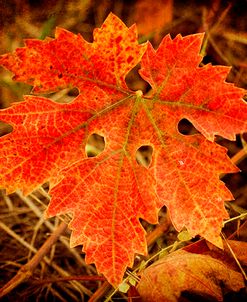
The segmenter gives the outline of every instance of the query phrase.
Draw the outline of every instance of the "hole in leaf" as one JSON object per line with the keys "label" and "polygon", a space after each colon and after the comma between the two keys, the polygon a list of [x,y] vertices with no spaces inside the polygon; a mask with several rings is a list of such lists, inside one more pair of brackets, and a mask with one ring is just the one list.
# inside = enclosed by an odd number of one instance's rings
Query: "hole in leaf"
{"label": "hole in leaf", "polygon": [[94,157],[98,155],[104,151],[105,147],[105,142],[104,137],[96,133],[94,133],[89,136],[85,149],[85,150],[87,157]]}
{"label": "hole in leaf", "polygon": [[148,145],[142,145],[136,152],[136,160],[138,164],[143,166],[147,168],[151,165],[153,150],[152,146]]}
{"label": "hole in leaf", "polygon": [[79,91],[78,88],[75,87],[73,88],[68,92],[68,96],[75,97],[79,95]]}
{"label": "hole in leaf", "polygon": [[151,87],[147,82],[142,79],[138,72],[138,71],[140,68],[140,64],[139,64],[131,70],[130,71],[127,75],[125,80],[126,80],[127,85],[130,89],[134,91],[141,90],[143,93],[144,94],[151,89]]}
{"label": "hole in leaf", "polygon": [[183,119],[179,121],[178,126],[178,130],[181,134],[186,135],[192,135],[200,133],[198,131],[189,120],[185,119]]}
{"label": "hole in leaf", "polygon": [[13,127],[10,125],[1,121],[0,122],[0,137],[9,133],[13,131]]}

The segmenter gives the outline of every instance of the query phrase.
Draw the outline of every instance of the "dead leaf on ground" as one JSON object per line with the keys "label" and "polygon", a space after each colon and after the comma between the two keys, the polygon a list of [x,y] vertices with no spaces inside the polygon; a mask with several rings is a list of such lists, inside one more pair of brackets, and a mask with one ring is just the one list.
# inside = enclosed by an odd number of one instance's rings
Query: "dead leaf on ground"
{"label": "dead leaf on ground", "polygon": [[223,301],[223,294],[226,290],[233,291],[238,291],[245,286],[242,274],[230,268],[224,263],[207,255],[193,254],[180,250],[169,255],[161,259],[143,271],[141,275],[141,280],[138,286],[138,290],[144,302],[151,302],[160,301],[173,302],[177,301],[181,294],[184,291],[198,295],[202,295],[211,299],[215,299],[219,301]]}

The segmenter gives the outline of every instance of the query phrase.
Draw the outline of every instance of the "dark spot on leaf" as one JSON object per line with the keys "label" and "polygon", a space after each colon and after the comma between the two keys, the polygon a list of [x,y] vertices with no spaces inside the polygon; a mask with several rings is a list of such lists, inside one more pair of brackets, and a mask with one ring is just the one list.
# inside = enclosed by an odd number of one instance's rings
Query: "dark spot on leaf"
{"label": "dark spot on leaf", "polygon": [[120,37],[119,35],[116,39],[116,43],[120,43],[122,39],[121,35]]}
{"label": "dark spot on leaf", "polygon": [[127,63],[129,63],[133,61],[133,57],[131,56],[130,55],[127,59]]}
{"label": "dark spot on leaf", "polygon": [[136,152],[136,160],[138,164],[147,168],[149,168],[151,164],[152,160],[153,149],[152,146],[148,145],[142,145]]}
{"label": "dark spot on leaf", "polygon": [[92,133],[88,138],[87,143],[85,149],[87,157],[94,157],[98,155],[104,151],[105,147],[105,142],[104,137],[96,133]]}

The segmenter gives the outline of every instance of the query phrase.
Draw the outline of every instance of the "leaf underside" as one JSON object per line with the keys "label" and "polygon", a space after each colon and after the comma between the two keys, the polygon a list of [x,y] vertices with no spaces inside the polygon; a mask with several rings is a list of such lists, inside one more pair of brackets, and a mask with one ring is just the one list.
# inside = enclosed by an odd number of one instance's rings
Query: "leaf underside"
{"label": "leaf underside", "polygon": [[[159,209],[165,205],[169,210],[173,224],[178,231],[186,227],[192,236],[200,235],[217,246],[221,246],[220,232],[223,220],[229,216],[224,207],[224,201],[233,199],[232,195],[219,178],[220,174],[238,171],[227,156],[226,149],[213,142],[216,134],[231,140],[235,139],[235,135],[247,129],[247,107],[243,100],[244,90],[225,82],[229,67],[207,65],[199,67],[202,58],[199,53],[204,34],[197,34],[184,37],[178,35],[173,41],[169,35],[164,38],[157,50],[153,49],[150,43],[138,44],[136,26],[126,27],[115,15],[110,14],[101,27],[94,30],[94,43],[89,43],[80,36],[58,28],[54,39],[38,40],[25,40],[25,47],[1,56],[0,64],[14,73],[14,79],[33,85],[33,93],[43,93],[54,92],[67,87],[77,87],[80,93],[71,103],[61,104],[40,96],[25,96],[23,102],[15,103],[9,108],[0,111],[0,120],[13,126],[13,132],[0,138],[0,185],[10,193],[20,188],[26,195],[45,182],[50,181],[51,201],[46,212],[47,217],[68,213],[73,217],[69,225],[72,230],[71,246],[83,244],[87,263],[95,262],[99,272],[104,274],[110,283],[116,286],[120,283],[127,266],[132,266],[135,253],[146,254],[147,250],[144,230],[139,221],[139,217],[151,223],[157,223]],[[146,96],[139,91],[130,91],[125,82],[125,77],[137,63],[141,63],[140,76],[152,86],[152,91]],[[99,156],[87,158],[85,147],[89,136],[94,133],[102,135],[105,141],[105,149]],[[141,146],[151,146],[153,150],[151,164],[147,167],[137,164],[136,153]],[[188,137],[178,132],[178,122],[184,118],[188,119],[200,133]]]}

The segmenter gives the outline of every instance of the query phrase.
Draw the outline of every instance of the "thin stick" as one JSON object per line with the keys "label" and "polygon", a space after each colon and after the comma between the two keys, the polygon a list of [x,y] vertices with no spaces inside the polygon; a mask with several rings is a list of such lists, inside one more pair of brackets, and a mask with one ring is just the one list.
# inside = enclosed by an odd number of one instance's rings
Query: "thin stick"
{"label": "thin stick", "polygon": [[14,211],[14,207],[12,202],[10,198],[8,197],[10,196],[8,196],[2,192],[2,194],[1,194],[8,207],[9,211],[9,212],[13,212]]}
{"label": "thin stick", "polygon": [[61,234],[66,230],[67,226],[66,224],[62,222],[58,227],[45,242],[38,251],[32,259],[23,266],[21,268],[17,273],[4,287],[0,289],[0,298],[4,296],[14,289],[15,288],[21,283],[29,279],[40,262],[43,258],[49,251],[52,246],[58,239]]}
{"label": "thin stick", "polygon": [[149,246],[153,243],[168,230],[171,224],[169,217],[170,216],[166,214],[166,216],[162,218],[160,222],[155,228],[155,229],[146,236],[147,245]]}
{"label": "thin stick", "polygon": [[[75,249],[71,248],[68,241],[66,237],[61,236],[59,239],[66,247],[70,253],[74,256],[78,263],[78,264],[84,266],[89,275],[90,274],[97,274],[96,270],[91,266],[87,265],[80,255]],[[25,196],[19,190],[15,192],[27,205],[35,214],[38,218],[43,217],[43,213],[41,211],[32,201],[29,197]],[[52,223],[48,220],[45,220],[44,223],[48,229],[52,232],[54,231],[54,227]],[[39,190],[43,195],[46,194],[45,196],[46,198],[50,198],[43,188]],[[30,196],[36,200],[37,202],[41,203],[41,201],[35,195],[31,194]]]}
{"label": "thin stick", "polygon": [[242,225],[240,225],[238,229],[235,231],[229,236],[226,238],[229,240],[235,237],[236,233],[237,235],[239,231],[245,227],[246,227],[247,221],[247,220],[243,222]]}
{"label": "thin stick", "polygon": [[102,298],[101,297],[105,295],[105,294],[111,287],[111,286],[106,280],[96,291],[90,298],[88,301],[89,302],[93,302],[100,301],[98,300]]}
{"label": "thin stick", "polygon": [[[35,253],[39,252],[38,251],[37,249],[32,246],[9,228],[4,224],[0,222],[0,227],[5,230],[8,234],[14,238],[24,246]],[[54,262],[52,262],[46,255],[43,259],[45,263],[49,265],[62,276],[66,276],[64,277],[70,276],[70,274],[59,266]],[[93,295],[91,294],[93,293],[84,286],[77,281],[75,280],[73,281],[69,281],[74,288],[75,289],[81,293],[82,292],[89,296]],[[73,298],[74,295],[70,292],[70,293],[64,288],[62,289],[65,291]]]}
{"label": "thin stick", "polygon": [[247,158],[247,152],[246,148],[242,148],[241,150],[232,157],[231,156],[231,161],[235,164],[241,163],[240,162],[244,159],[245,159],[246,156]]}
{"label": "thin stick", "polygon": [[35,253],[38,251],[32,246],[28,243],[21,237],[13,231],[10,228],[0,221],[0,228],[1,228],[8,234],[20,243],[25,247],[31,251]]}
{"label": "thin stick", "polygon": [[225,242],[233,257],[240,270],[246,281],[247,281],[247,276],[239,261],[236,256],[230,245],[223,232],[221,234]]}
{"label": "thin stick", "polygon": [[74,280],[87,282],[88,281],[105,281],[106,279],[104,277],[100,276],[89,276],[85,275],[87,276],[74,276],[62,277],[50,279],[48,279],[36,280],[38,281],[34,283],[37,283],[39,285],[49,283],[55,283],[59,282],[72,281]]}
{"label": "thin stick", "polygon": [[[34,245],[38,232],[38,231],[44,222],[44,219],[42,218],[40,218],[34,228],[34,230],[33,235],[31,240],[30,245],[34,247]],[[29,253],[27,259],[29,260],[31,259],[32,251],[29,251]]]}

